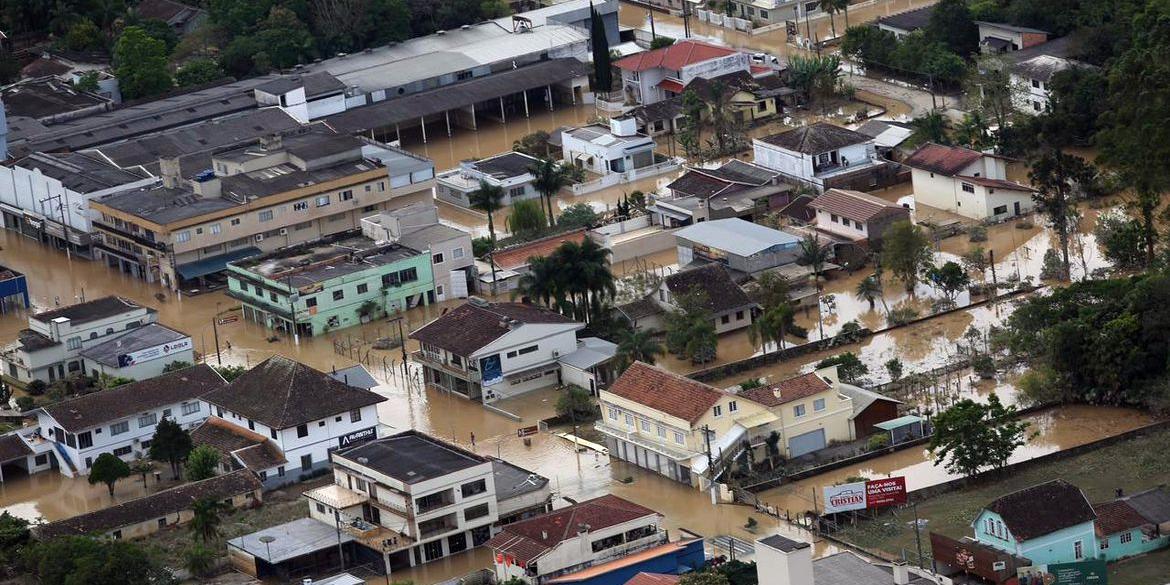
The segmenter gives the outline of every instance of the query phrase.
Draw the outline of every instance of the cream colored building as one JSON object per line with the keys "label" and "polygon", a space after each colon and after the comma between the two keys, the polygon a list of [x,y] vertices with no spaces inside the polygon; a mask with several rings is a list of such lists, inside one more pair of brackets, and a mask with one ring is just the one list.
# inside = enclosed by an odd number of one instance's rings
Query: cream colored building
{"label": "cream colored building", "polygon": [[855,439],[851,422],[853,411],[853,400],[839,391],[836,366],[781,381],[775,384],[742,391],[740,396],[758,403],[776,418],[774,422],[751,429],[750,444],[763,455],[766,438],[774,431],[780,434],[779,447],[784,458],[795,458],[824,448],[835,442],[845,442]]}

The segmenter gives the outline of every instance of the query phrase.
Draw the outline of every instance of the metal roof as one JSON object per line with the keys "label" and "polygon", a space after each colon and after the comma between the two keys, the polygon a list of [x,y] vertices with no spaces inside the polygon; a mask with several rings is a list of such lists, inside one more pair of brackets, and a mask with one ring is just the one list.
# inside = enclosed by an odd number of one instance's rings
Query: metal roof
{"label": "metal roof", "polygon": [[[353,541],[354,537],[346,531],[337,532],[336,527],[311,518],[302,518],[287,523],[271,527],[249,534],[229,540],[228,546],[242,550],[271,564],[276,564],[337,546],[339,542],[346,543]],[[266,536],[275,539],[266,544],[259,539]]]}
{"label": "metal roof", "polygon": [[791,234],[737,218],[730,218],[703,222],[682,228],[676,233],[676,237],[717,248],[741,256],[750,256],[764,251],[774,246],[790,247],[799,244],[799,238]]}
{"label": "metal roof", "polygon": [[910,425],[916,423],[921,423],[924,418],[914,415],[908,415],[875,424],[874,427],[889,431],[894,429]]}
{"label": "metal roof", "polygon": [[96,361],[107,366],[116,368],[120,367],[119,356],[190,338],[187,334],[156,323],[152,323],[133,330],[117,338],[84,350],[79,354],[84,358]]}

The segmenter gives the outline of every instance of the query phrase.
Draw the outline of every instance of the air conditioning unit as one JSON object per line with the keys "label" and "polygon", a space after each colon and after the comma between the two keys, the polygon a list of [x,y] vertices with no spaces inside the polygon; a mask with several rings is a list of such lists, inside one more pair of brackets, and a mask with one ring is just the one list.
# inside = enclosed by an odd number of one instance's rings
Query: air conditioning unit
{"label": "air conditioning unit", "polygon": [[1006,561],[997,561],[993,563],[993,571],[1001,571],[1006,570]]}
{"label": "air conditioning unit", "polygon": [[552,351],[552,357],[554,358],[558,358],[560,355],[560,351],[555,349],[553,350]]}
{"label": "air conditioning unit", "polygon": [[262,234],[257,234],[253,237],[256,242],[260,242],[264,240],[264,235]]}
{"label": "air conditioning unit", "polygon": [[283,236],[289,235],[288,234],[288,229],[286,228],[282,228],[279,230],[279,234]]}

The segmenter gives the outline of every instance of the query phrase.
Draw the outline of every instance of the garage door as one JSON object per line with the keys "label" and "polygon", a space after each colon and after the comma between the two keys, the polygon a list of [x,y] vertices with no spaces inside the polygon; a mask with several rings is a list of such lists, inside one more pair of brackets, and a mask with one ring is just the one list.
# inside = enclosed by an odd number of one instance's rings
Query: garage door
{"label": "garage door", "polygon": [[825,434],[823,428],[818,430],[792,437],[789,442],[790,456],[794,458],[826,447]]}

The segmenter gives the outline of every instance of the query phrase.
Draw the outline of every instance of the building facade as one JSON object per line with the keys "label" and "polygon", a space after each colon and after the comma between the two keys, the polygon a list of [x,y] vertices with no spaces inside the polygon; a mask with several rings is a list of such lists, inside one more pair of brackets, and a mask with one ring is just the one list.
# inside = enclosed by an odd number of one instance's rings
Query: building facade
{"label": "building facade", "polygon": [[437,205],[428,202],[410,205],[398,209],[362,219],[362,233],[373,240],[397,243],[430,255],[435,300],[442,301],[458,298],[467,298],[473,289],[477,274],[470,233],[440,223]]}
{"label": "building facade", "polygon": [[820,191],[831,187],[864,190],[883,186],[889,179],[888,165],[878,158],[874,139],[854,131],[824,122],[813,124],[752,140],[755,163],[783,174],[788,178]]}
{"label": "building facade", "polygon": [[461,162],[459,168],[446,171],[439,174],[436,180],[435,193],[438,199],[464,207],[471,207],[471,194],[479,189],[481,181],[503,190],[502,206],[510,206],[513,202],[539,197],[540,193],[535,188],[532,183],[534,179],[531,169],[537,165],[539,160],[527,154],[512,151],[477,160]]}
{"label": "building facade", "polygon": [[1006,158],[959,147],[925,144],[903,162],[911,168],[915,203],[955,213],[972,219],[998,221],[1030,213],[1035,207],[1032,195],[1035,189],[1006,179]]}
{"label": "building facade", "polygon": [[657,144],[651,137],[637,133],[635,118],[612,118],[608,126],[594,124],[562,131],[561,138],[564,164],[572,165],[600,175],[607,175],[613,173],[629,173],[655,164],[654,150]]}

